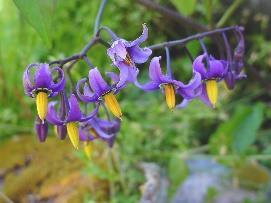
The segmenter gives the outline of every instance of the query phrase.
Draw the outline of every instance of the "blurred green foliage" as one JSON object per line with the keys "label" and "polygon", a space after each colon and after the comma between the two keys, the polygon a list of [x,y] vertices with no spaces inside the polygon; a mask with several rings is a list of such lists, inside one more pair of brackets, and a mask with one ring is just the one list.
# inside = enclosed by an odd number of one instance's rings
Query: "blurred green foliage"
{"label": "blurred green foliage", "polygon": [[[230,92],[220,87],[220,94],[219,103],[216,109],[210,109],[199,101],[193,101],[183,110],[168,111],[161,92],[145,93],[132,86],[128,87],[120,93],[119,98],[124,115],[120,134],[112,151],[113,155],[118,157],[117,168],[110,172],[100,168],[93,163],[88,163],[86,169],[90,173],[111,181],[116,195],[112,197],[111,202],[134,202],[139,199],[139,185],[143,183],[144,178],[135,165],[141,161],[157,162],[168,171],[171,184],[170,193],[172,194],[187,174],[187,169],[183,160],[179,158],[179,154],[187,150],[205,145],[209,146],[209,154],[214,156],[221,155],[237,155],[241,154],[243,159],[254,154],[271,155],[271,134],[270,86],[271,57],[270,48],[271,42],[265,34],[268,30],[267,24],[263,21],[260,27],[250,29],[248,21],[250,17],[245,15],[246,5],[242,5],[239,12],[235,12],[226,20],[225,25],[243,24],[247,27],[246,38],[247,45],[246,56],[246,71],[249,79],[240,82],[234,91]],[[26,0],[14,0],[15,4],[11,1],[0,0],[0,89],[0,138],[24,132],[31,132],[35,113],[33,100],[24,96],[22,85],[22,74],[26,65],[33,62],[43,62],[61,58],[78,52],[91,37],[96,13],[99,5],[99,1],[69,0],[47,1],[48,5],[43,6],[44,1]],[[179,26],[155,12],[149,12],[143,7],[133,1],[119,0],[108,1],[103,15],[102,24],[108,26],[119,35],[129,40],[138,36],[142,29],[141,24],[145,22],[149,28],[149,38],[146,44],[152,44],[168,40],[178,39],[196,32]],[[223,17],[224,11],[228,9],[230,4],[223,2],[211,0],[197,1],[172,1],[160,0],[159,3],[170,7],[200,23],[211,27]],[[187,81],[191,74],[191,63],[179,47],[172,50],[172,67],[177,78]],[[99,46],[88,53],[90,60],[97,66],[104,70],[112,69],[104,47]],[[79,63],[72,71],[73,76],[75,81],[87,75],[87,68],[83,63]],[[201,51],[197,42],[190,42],[188,47],[194,57]],[[140,81],[146,81],[148,64],[141,68]],[[165,56],[163,51],[158,51],[153,54]],[[210,54],[214,45],[208,41]],[[78,157],[84,158],[83,154],[79,152]],[[233,164],[230,159],[227,164]]]}

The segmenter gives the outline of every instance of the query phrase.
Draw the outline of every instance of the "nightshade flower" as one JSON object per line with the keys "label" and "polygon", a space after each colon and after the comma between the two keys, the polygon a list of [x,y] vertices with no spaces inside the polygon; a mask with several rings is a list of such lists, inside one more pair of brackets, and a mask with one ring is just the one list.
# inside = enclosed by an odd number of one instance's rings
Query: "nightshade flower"
{"label": "nightshade flower", "polygon": [[92,140],[93,142],[95,139],[99,139],[104,141],[108,143],[109,147],[112,147],[117,133],[119,132],[120,126],[119,120],[115,119],[111,121],[101,119],[97,117],[95,117],[85,122],[80,125],[79,130],[79,134],[80,142],[81,140],[84,144],[84,150],[88,158],[90,158],[93,150]]}
{"label": "nightshade flower", "polygon": [[[42,63],[40,64],[32,64],[28,65],[23,75],[23,83],[25,94],[31,97],[36,98],[36,103],[38,115],[43,122],[46,116],[47,112],[48,97],[53,97],[57,95],[58,93],[64,89],[65,81],[64,73],[63,70],[58,67],[53,67],[55,68],[50,69],[48,64]],[[58,73],[58,77],[57,78],[58,82],[54,82],[52,75],[54,71]],[[30,69],[35,69],[34,78],[32,79],[31,80]]]}
{"label": "nightshade flower", "polygon": [[148,31],[147,27],[144,23],[143,25],[143,31],[142,35],[135,40],[133,41],[127,41],[123,39],[118,39],[113,42],[111,46],[107,51],[107,53],[111,59],[114,65],[118,67],[120,71],[120,77],[121,79],[117,85],[117,87],[124,85],[127,81],[133,83],[137,77],[138,71],[135,64],[141,64],[146,62],[151,54],[152,54],[152,50],[146,47],[144,48],[140,48],[139,45],[147,39],[148,35]]}
{"label": "nightshade flower", "polygon": [[[78,97],[84,102],[98,102],[103,100],[106,106],[112,113],[112,114],[118,118],[121,118],[122,114],[121,109],[115,95],[122,87],[115,87],[115,85],[109,86],[106,82],[102,77],[98,69],[94,68],[89,71],[89,85],[86,83],[87,79],[81,79],[77,84],[76,88]],[[80,91],[80,87],[83,83],[85,84],[83,94]],[[91,89],[91,91],[89,87],[90,85]]]}
{"label": "nightshade flower", "polygon": [[201,85],[201,78],[199,73],[195,72],[194,75],[193,79],[187,84],[186,85],[181,82],[174,79],[172,75],[168,70],[167,74],[163,74],[160,65],[159,61],[162,57],[154,57],[151,61],[149,67],[149,75],[150,81],[143,85],[140,84],[136,81],[135,85],[141,89],[145,90],[146,91],[152,91],[156,90],[160,88],[163,89],[165,97],[166,102],[169,108],[169,109],[173,109],[175,106],[175,94],[177,93],[181,95],[184,99],[190,99],[193,97],[191,93],[192,92]]}
{"label": "nightshade flower", "polygon": [[88,120],[95,116],[98,110],[99,105],[97,105],[95,109],[87,116],[83,116],[80,110],[80,108],[77,100],[74,94],[72,94],[69,99],[68,102],[68,110],[65,118],[63,119],[60,118],[54,108],[56,104],[56,102],[50,102],[48,105],[48,113],[46,117],[47,120],[52,124],[60,126],[65,125],[66,125],[67,132],[73,146],[77,149],[78,149],[79,143],[78,124],[76,123],[81,122],[83,122]]}
{"label": "nightshade flower", "polygon": [[238,39],[239,40],[237,45],[234,51],[232,61],[223,61],[224,66],[229,66],[228,71],[225,76],[224,80],[227,87],[230,90],[234,88],[236,80],[240,80],[241,79],[246,78],[246,76],[245,74],[241,72],[244,65],[243,60],[245,48],[245,44],[244,37],[241,31],[237,31]]}
{"label": "nightshade flower", "polygon": [[[207,56],[207,54],[204,54],[199,56],[194,60],[193,65],[193,70],[200,73],[201,77],[203,81],[201,89],[201,94],[200,98],[207,104],[210,102],[213,107],[216,105],[218,92],[217,82],[221,81],[224,78],[227,71],[226,66],[224,66],[222,62],[220,60],[216,60],[215,58],[211,56]],[[208,97],[209,102],[207,100]]]}
{"label": "nightshade flower", "polygon": [[48,134],[48,123],[45,121],[43,121],[37,116],[35,120],[35,129],[37,137],[40,142],[45,142],[46,139]]}

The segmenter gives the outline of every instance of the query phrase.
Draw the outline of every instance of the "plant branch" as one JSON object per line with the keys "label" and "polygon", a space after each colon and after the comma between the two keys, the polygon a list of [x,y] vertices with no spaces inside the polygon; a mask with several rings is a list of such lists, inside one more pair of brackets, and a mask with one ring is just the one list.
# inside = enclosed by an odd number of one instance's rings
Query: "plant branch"
{"label": "plant branch", "polygon": [[235,26],[230,26],[232,27],[221,28],[205,32],[196,34],[185,38],[183,39],[171,41],[161,43],[149,46],[148,48],[152,49],[153,50],[159,49],[167,47],[177,46],[183,46],[188,42],[197,39],[199,39],[219,33],[228,31],[238,29],[243,30],[243,27]]}
{"label": "plant branch", "polygon": [[195,22],[189,18],[182,15],[177,12],[163,6],[162,6],[151,0],[137,0],[138,3],[146,7],[147,8],[158,12],[165,17],[174,21],[182,26],[196,30],[201,32],[203,31],[207,31],[208,29],[208,28],[196,22]]}
{"label": "plant branch", "polygon": [[101,0],[101,1],[98,12],[96,16],[94,28],[94,34],[95,36],[100,26],[100,23],[101,19],[104,9],[105,6],[107,2],[107,0]]}

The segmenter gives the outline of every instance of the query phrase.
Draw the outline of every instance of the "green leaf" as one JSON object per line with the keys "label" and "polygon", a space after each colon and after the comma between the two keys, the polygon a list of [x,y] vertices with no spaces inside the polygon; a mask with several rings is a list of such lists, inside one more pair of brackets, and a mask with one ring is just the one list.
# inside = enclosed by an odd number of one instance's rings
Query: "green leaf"
{"label": "green leaf", "polygon": [[248,146],[252,144],[255,140],[256,138],[257,132],[261,125],[263,120],[263,113],[264,107],[262,104],[258,104],[252,107],[245,107],[240,110],[236,116],[240,118],[239,121],[238,125],[234,128],[233,135],[233,147],[236,151],[240,153],[246,150]]}
{"label": "green leaf", "polygon": [[188,0],[190,1],[184,0],[171,0],[172,3],[182,15],[188,16],[194,13],[196,7],[197,1],[198,0]]}
{"label": "green leaf", "polygon": [[260,103],[253,106],[245,106],[241,105],[236,108],[237,109],[233,116],[226,122],[225,122],[218,127],[216,131],[212,136],[210,142],[211,150],[216,153],[220,152],[221,148],[226,146],[226,151],[231,150],[240,153],[244,152],[256,139],[257,132],[260,127],[263,120],[264,105]]}
{"label": "green leaf", "polygon": [[42,39],[48,48],[51,46],[51,40],[50,31],[52,19],[54,8],[54,1],[52,0],[13,0],[15,4],[21,13],[22,15],[26,20],[36,31]]}

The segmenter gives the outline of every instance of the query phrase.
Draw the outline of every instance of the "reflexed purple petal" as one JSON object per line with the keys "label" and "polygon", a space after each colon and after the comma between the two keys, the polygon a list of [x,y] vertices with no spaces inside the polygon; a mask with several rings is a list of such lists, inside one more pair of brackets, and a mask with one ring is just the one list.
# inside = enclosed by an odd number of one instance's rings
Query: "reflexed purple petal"
{"label": "reflexed purple petal", "polygon": [[149,68],[149,78],[156,83],[163,83],[165,78],[165,76],[163,75],[159,61],[162,58],[160,57],[153,57],[153,58],[150,63]]}
{"label": "reflexed purple petal", "polygon": [[215,60],[210,60],[210,69],[208,70],[206,75],[207,79],[220,78],[222,78],[224,75],[226,70],[225,69],[222,63],[218,60],[217,60],[213,59]]}
{"label": "reflexed purple petal", "polygon": [[51,72],[56,71],[58,72],[58,81],[59,82],[55,83],[52,81],[50,88],[53,92],[59,92],[63,90],[65,85],[65,78],[63,70],[58,67],[54,67],[56,68],[53,68]]}
{"label": "reflexed purple petal", "polygon": [[40,142],[45,142],[46,139],[48,134],[48,124],[46,120],[44,121],[42,121],[37,115],[35,122],[35,129],[37,137]]}
{"label": "reflexed purple petal", "polygon": [[177,108],[181,109],[184,108],[189,104],[190,100],[188,99],[183,99],[183,100],[180,104],[176,105],[176,109]]}
{"label": "reflexed purple petal", "polygon": [[137,80],[134,84],[139,88],[145,91],[153,91],[159,89],[160,87],[159,88],[160,83],[156,83],[151,81],[146,83],[142,85],[141,85]]}
{"label": "reflexed purple petal", "polygon": [[67,116],[66,122],[80,121],[80,120],[82,116],[78,102],[74,94],[71,94],[70,98],[69,99],[69,104],[70,108],[68,113]]}
{"label": "reflexed purple petal", "polygon": [[[99,97],[98,95],[93,93],[94,92],[91,92],[88,86],[85,82],[86,82],[86,79],[83,79],[79,80],[76,86],[76,92],[80,100],[84,102],[93,102],[98,101],[98,97]],[[80,90],[81,84],[85,84],[84,87],[84,93],[82,94]]]}
{"label": "reflexed purple petal", "polygon": [[177,89],[179,88],[185,90],[193,90],[197,88],[201,85],[201,79],[202,81],[200,73],[196,72],[193,73],[193,78],[190,80],[188,84],[186,84],[186,85],[179,81],[173,80],[172,82],[176,87],[177,85]]}
{"label": "reflexed purple petal", "polygon": [[110,89],[109,85],[108,85],[102,77],[98,69],[96,68],[89,70],[89,82],[90,86],[95,93],[99,96],[100,96],[109,91]]}
{"label": "reflexed purple petal", "polygon": [[200,73],[203,80],[208,79],[222,79],[226,71],[224,66],[222,62],[219,60],[214,59],[211,55],[209,58],[209,64],[210,66],[208,70],[207,69],[205,66],[204,61],[204,59],[207,57],[204,54],[199,56],[194,60],[193,65],[193,70]]}
{"label": "reflexed purple petal", "polygon": [[91,141],[95,139],[95,137],[89,133],[90,129],[85,127],[85,128],[80,126],[79,129],[79,140],[82,141]]}
{"label": "reflexed purple petal", "polygon": [[40,64],[35,73],[34,77],[35,87],[38,88],[50,88],[50,86],[52,82],[52,78],[51,73],[49,67],[49,65],[47,64]]}
{"label": "reflexed purple petal", "polygon": [[91,119],[95,116],[96,116],[99,109],[100,103],[97,103],[94,109],[91,113],[86,116],[81,117],[80,122],[82,122],[87,121]]}
{"label": "reflexed purple petal", "polygon": [[50,123],[54,125],[63,125],[64,123],[64,121],[58,117],[58,116],[54,108],[54,106],[55,106],[57,102],[49,102],[48,107],[48,114],[47,112],[46,120]]}
{"label": "reflexed purple petal", "polygon": [[127,54],[126,46],[124,44],[124,40],[121,39],[119,40],[114,41],[110,48],[108,48],[107,53],[113,62],[117,62],[116,57],[120,57],[122,60],[126,58]]}
{"label": "reflexed purple petal", "polygon": [[122,62],[119,62],[117,68],[118,66],[119,72],[120,70],[119,80],[116,86],[119,89],[125,86],[127,81],[128,81],[129,77],[129,70],[131,67]]}
{"label": "reflexed purple petal", "polygon": [[207,71],[203,62],[203,60],[205,57],[204,53],[203,55],[200,55],[197,57],[196,58],[193,62],[193,70],[200,73],[204,80],[206,77],[206,75]]}
{"label": "reflexed purple petal", "polygon": [[141,25],[143,26],[143,31],[141,35],[142,36],[139,36],[136,40],[129,42],[125,42],[125,46],[128,47],[132,47],[136,45],[138,45],[145,41],[146,41],[146,40],[148,37],[148,29],[146,25],[145,24]]}
{"label": "reflexed purple petal", "polygon": [[151,54],[152,54],[152,50],[148,48],[140,48],[140,47],[136,45],[137,46],[135,46],[128,48],[127,49],[130,56],[133,62],[136,63],[141,64],[146,62]]}
{"label": "reflexed purple petal", "polygon": [[113,82],[115,84],[117,84],[118,83],[120,79],[119,75],[113,72],[106,72],[106,76],[110,78]]}
{"label": "reflexed purple petal", "polygon": [[29,96],[32,96],[31,93],[35,87],[33,83],[32,83],[30,78],[30,74],[29,72],[31,68],[35,68],[39,65],[37,64],[31,64],[27,66],[24,72],[23,77],[23,83],[25,94]]}

